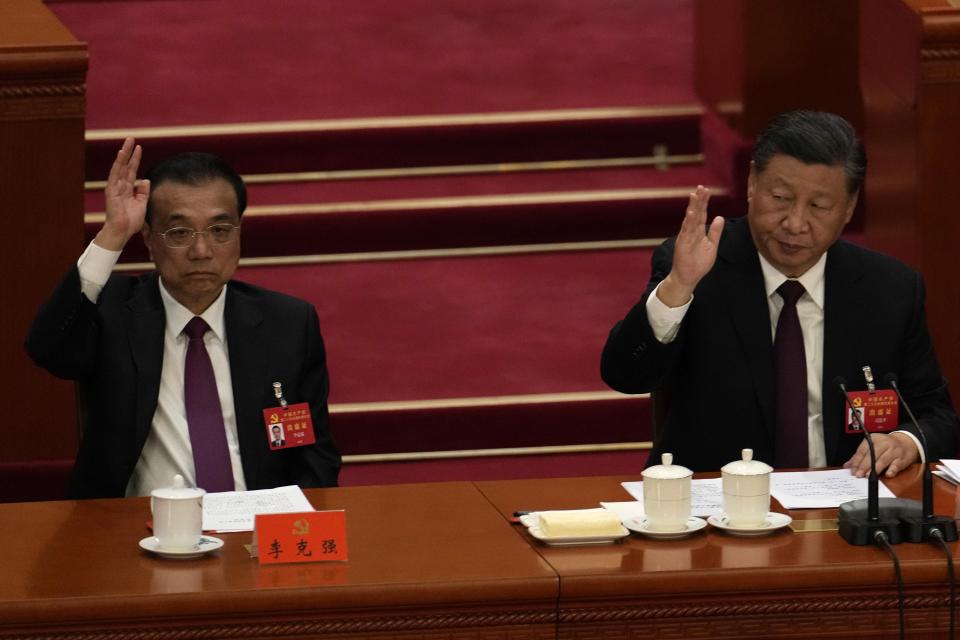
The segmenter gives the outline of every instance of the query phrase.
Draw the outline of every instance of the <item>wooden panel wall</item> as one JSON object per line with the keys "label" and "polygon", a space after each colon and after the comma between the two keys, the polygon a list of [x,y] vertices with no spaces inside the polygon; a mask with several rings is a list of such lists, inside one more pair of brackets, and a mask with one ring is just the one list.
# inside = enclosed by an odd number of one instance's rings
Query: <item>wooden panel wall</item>
{"label": "wooden panel wall", "polygon": [[704,104],[723,116],[732,127],[752,139],[770,118],[779,113],[797,108],[811,108],[839,113],[859,128],[863,120],[858,78],[858,0],[697,0],[695,7],[695,84],[697,92]]}
{"label": "wooden panel wall", "polygon": [[864,0],[861,6],[861,70],[866,121],[866,142],[870,165],[866,187],[867,204],[866,233],[870,245],[899,258],[919,269],[926,279],[928,319],[941,365],[950,384],[955,407],[960,405],[960,269],[957,258],[960,248],[960,199],[956,198],[960,175],[960,3],[944,0]]}
{"label": "wooden panel wall", "polygon": [[73,384],[57,380],[33,365],[25,353],[23,343],[30,322],[42,300],[82,249],[85,80],[87,65],[87,45],[76,40],[40,0],[3,0],[0,4],[0,212],[0,269],[3,309],[0,317],[0,406],[4,407],[7,423],[0,430],[0,462],[72,458],[77,444]]}

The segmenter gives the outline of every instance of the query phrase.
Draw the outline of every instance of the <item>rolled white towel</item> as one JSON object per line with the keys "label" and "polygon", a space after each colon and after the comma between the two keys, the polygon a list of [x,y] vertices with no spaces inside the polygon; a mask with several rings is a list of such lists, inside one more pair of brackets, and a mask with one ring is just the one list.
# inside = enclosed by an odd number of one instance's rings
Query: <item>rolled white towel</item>
{"label": "rolled white towel", "polygon": [[548,511],[539,512],[539,528],[546,537],[576,537],[609,536],[621,535],[625,531],[618,516],[610,511],[601,508],[576,510]]}

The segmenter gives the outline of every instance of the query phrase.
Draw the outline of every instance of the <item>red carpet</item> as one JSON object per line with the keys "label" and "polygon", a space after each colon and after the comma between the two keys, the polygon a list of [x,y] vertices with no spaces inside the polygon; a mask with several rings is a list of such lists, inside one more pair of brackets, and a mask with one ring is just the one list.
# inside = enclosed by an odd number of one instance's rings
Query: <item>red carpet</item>
{"label": "red carpet", "polygon": [[650,273],[648,249],[572,253],[272,267],[241,267],[236,278],[304,297],[316,305],[327,344],[332,381],[331,402],[341,403],[601,390],[606,388],[599,377],[599,355],[609,329],[639,299]]}
{"label": "red carpet", "polygon": [[164,125],[510,111],[523,110],[695,103],[692,87],[692,3],[688,0],[492,0],[476,1],[302,0],[156,0],[152,1],[53,2],[49,6],[80,39],[90,43],[90,71],[88,81],[88,127],[92,129]]}

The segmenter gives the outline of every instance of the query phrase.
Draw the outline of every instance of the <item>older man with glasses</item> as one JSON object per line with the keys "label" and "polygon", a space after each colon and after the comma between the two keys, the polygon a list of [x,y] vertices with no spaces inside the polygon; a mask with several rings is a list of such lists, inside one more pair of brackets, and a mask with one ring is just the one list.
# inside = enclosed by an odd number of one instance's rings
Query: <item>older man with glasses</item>
{"label": "older man with glasses", "polygon": [[[246,207],[246,188],[240,176],[223,160],[210,154],[182,153],[161,162],[142,181],[136,178],[143,150],[128,137],[119,152],[106,183],[106,223],[39,312],[26,342],[33,361],[59,377],[77,380],[86,415],[71,488],[73,498],[147,495],[153,489],[170,485],[175,474],[209,491],[259,489],[294,484],[306,487],[336,485],[341,459],[329,433],[327,407],[328,380],[324,348],[315,309],[305,301],[232,280],[239,261],[241,217]],[[111,273],[125,245],[136,233],[141,233],[157,270],[137,277]],[[299,411],[297,425],[306,435],[282,450],[270,447],[271,428],[290,410]]]}

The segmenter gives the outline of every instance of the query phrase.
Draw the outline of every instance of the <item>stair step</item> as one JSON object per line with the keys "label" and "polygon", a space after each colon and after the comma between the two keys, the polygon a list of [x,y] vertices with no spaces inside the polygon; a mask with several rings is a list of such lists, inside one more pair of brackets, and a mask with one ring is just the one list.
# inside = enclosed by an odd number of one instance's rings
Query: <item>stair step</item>
{"label": "stair step", "polygon": [[[711,210],[718,215],[738,214],[736,202],[714,176],[698,165],[666,169],[619,169],[429,178],[335,182],[256,184],[250,187],[250,206],[244,216],[243,255],[247,257],[285,256],[392,251],[654,238],[672,235],[679,226],[689,193],[699,184],[710,185],[714,193]],[[146,262],[148,254],[139,237],[133,238],[123,254],[123,263]],[[103,214],[87,214],[85,231],[89,241],[102,225]],[[88,195],[88,207],[102,206],[102,194]],[[342,198],[361,193],[369,199],[349,201]]]}
{"label": "stair step", "polygon": [[133,134],[144,147],[143,167],[147,168],[164,157],[184,150],[202,150],[222,156],[241,174],[316,171],[331,171],[526,162],[648,156],[666,153],[680,155],[700,152],[699,121],[703,109],[698,105],[571,110],[548,112],[521,112],[506,114],[462,114],[374,119],[301,122],[271,122],[87,131],[87,180],[103,180],[124,137]]}
{"label": "stair step", "polygon": [[480,457],[492,455],[532,455],[568,449],[602,450],[604,445],[647,442],[652,439],[651,410],[648,396],[626,396],[610,391],[437,400],[413,402],[361,403],[329,406],[334,436],[343,453],[354,463],[414,461],[450,457],[451,452],[461,456]]}

